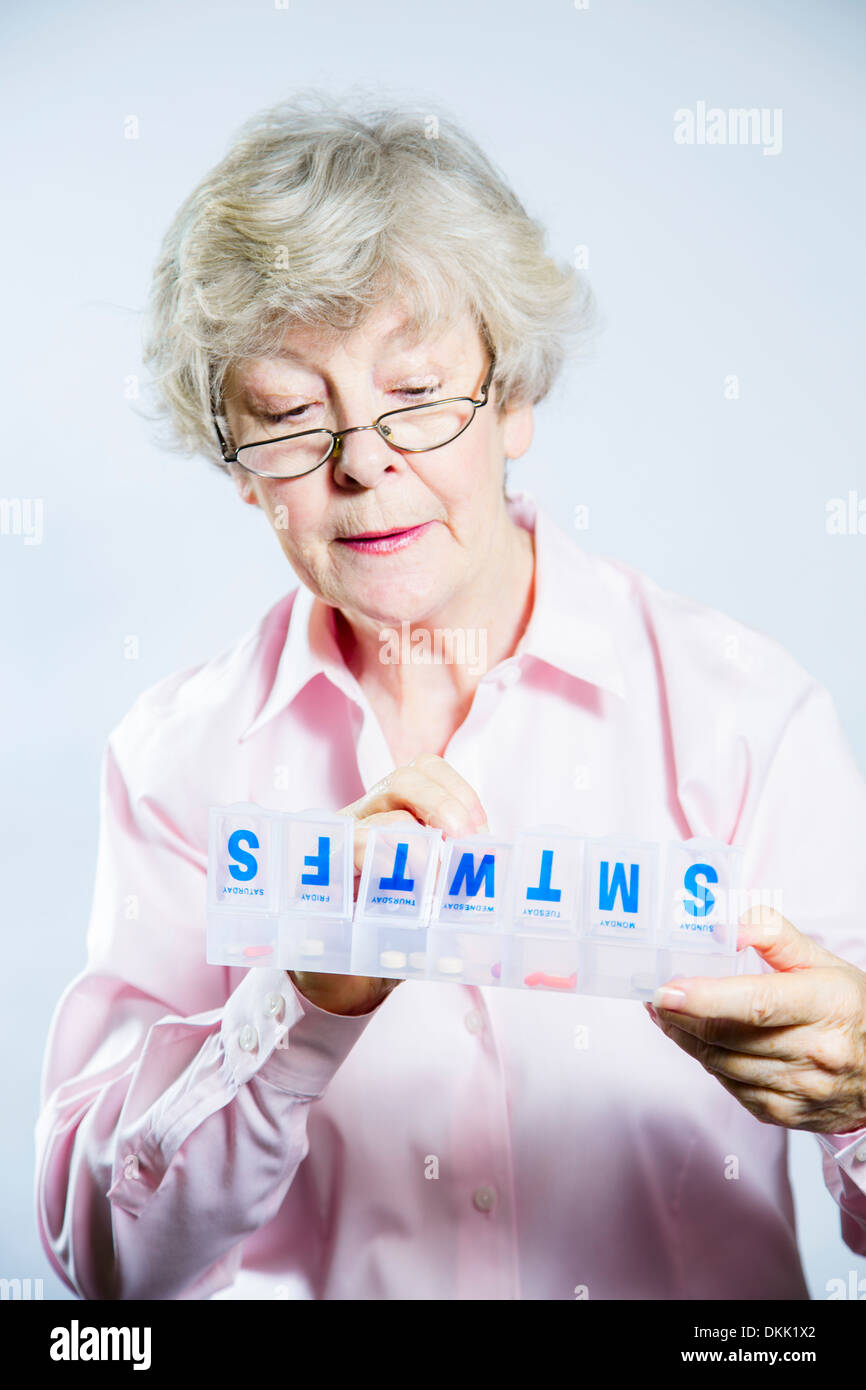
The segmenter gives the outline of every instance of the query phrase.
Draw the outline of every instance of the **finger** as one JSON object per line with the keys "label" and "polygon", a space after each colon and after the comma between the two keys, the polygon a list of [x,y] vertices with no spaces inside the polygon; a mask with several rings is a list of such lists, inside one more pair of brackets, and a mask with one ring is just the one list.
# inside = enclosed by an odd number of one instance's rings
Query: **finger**
{"label": "finger", "polygon": [[714,1079],[741,1105],[762,1123],[770,1123],[790,1128],[802,1128],[804,1117],[810,1114],[812,1106],[794,1098],[790,1094],[735,1080],[721,1073],[714,1073]]}
{"label": "finger", "polygon": [[432,753],[422,753],[413,759],[408,766],[438,782],[470,810],[476,829],[487,828],[486,812],[480,799],[474,789],[451,764],[441,757]]}
{"label": "finger", "polygon": [[741,1105],[762,1123],[770,1123],[788,1128],[820,1128],[820,1125],[804,1124],[804,1115],[808,1115],[812,1107],[805,1107],[793,1099],[788,1095],[738,1082],[719,1074],[716,1079],[723,1088]]}
{"label": "finger", "polygon": [[679,978],[672,980],[656,991],[652,1002],[658,1010],[667,1010],[677,1017],[688,1015],[695,1019],[718,1018],[756,1028],[781,1027],[816,1022],[838,1012],[841,977],[839,969],[813,969],[805,971],[712,979],[707,977]]}
{"label": "finger", "polygon": [[397,778],[402,778],[407,768],[426,776],[432,781],[437,782],[467,809],[473,819],[477,823],[476,828],[487,827],[486,814],[479,797],[467,781],[449,764],[443,758],[431,753],[421,753],[408,764],[395,770],[370,790],[369,795],[385,793]]}
{"label": "finger", "polygon": [[448,784],[417,769],[407,766],[398,769],[362,800],[360,808],[363,817],[396,809],[406,809],[422,824],[443,830],[447,834],[454,836],[474,833],[484,822],[484,812],[480,805],[470,805]]}
{"label": "finger", "polygon": [[757,904],[739,918],[738,950],[751,945],[776,971],[788,971],[814,966],[839,965],[839,959],[797,928],[774,909]]}
{"label": "finger", "polygon": [[393,810],[389,812],[376,813],[357,822],[354,831],[354,866],[356,877],[361,873],[366,852],[368,837],[368,830],[371,825],[388,825],[404,823],[408,826],[418,826],[418,821],[410,812],[401,810]]}
{"label": "finger", "polygon": [[[673,1022],[659,1017],[658,1027],[686,1053],[698,1060],[705,1069],[712,1074],[738,1083],[787,1095],[806,1096],[806,1091],[796,1082],[797,1071],[786,1061],[777,1058],[736,1052],[710,1043]],[[806,1058],[797,1058],[806,1066]]]}
{"label": "finger", "polygon": [[828,1094],[815,1090],[813,1079],[806,1072],[798,1074],[780,1064],[778,1070],[756,1071],[753,1059],[726,1054],[716,1059],[711,1053],[705,1057],[692,1049],[692,1044],[678,1028],[663,1029],[672,1040],[695,1057],[729,1094],[761,1121],[793,1128],[838,1131],[847,1120],[847,1112],[833,1104],[828,1113]]}
{"label": "finger", "polygon": [[724,1018],[696,1018],[677,1011],[662,1009],[657,1010],[646,1004],[647,1009],[665,1023],[671,1024],[708,1044],[743,1054],[777,1059],[784,1062],[802,1062],[805,1057],[803,1038],[804,1030],[802,1025],[767,1027],[757,1029],[753,1026]]}

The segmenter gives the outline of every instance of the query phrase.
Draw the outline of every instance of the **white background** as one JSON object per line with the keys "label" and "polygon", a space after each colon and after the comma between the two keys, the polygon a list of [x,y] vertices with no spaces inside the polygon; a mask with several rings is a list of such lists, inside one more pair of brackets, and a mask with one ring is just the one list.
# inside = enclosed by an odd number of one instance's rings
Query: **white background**
{"label": "white background", "polygon": [[[499,164],[563,261],[583,245],[606,326],[590,366],[570,367],[540,410],[531,454],[511,467],[511,485],[534,491],[568,527],[577,504],[589,506],[589,528],[575,537],[777,638],[832,692],[861,766],[866,763],[866,672],[863,653],[866,535],[827,535],[827,501],[866,491],[862,427],[864,13],[855,0],[714,0],[594,0],[582,11],[569,0],[445,0],[412,9],[400,0],[322,0],[104,3],[5,3],[1,14],[4,241],[1,496],[43,500],[42,544],[2,533],[3,732],[3,1125],[0,1277],[43,1277],[46,1297],[69,1296],[50,1271],[34,1230],[32,1133],[46,1030],[59,993],[81,967],[95,860],[99,763],[106,736],[140,691],[168,672],[206,660],[252,624],[294,581],[264,521],[209,464],[160,451],[128,392],[140,374],[141,310],[161,237],[176,208],[250,114],[304,86],[355,88],[448,107]],[[826,1297],[826,1282],[866,1268],[840,1241],[838,1212],[823,1186],[815,1138],[794,1135],[792,1161],[804,1262],[813,1297]],[[760,147],[675,145],[674,110],[697,105],[782,108],[782,153],[765,157]],[[725,399],[727,376],[739,378],[739,399]],[[139,139],[124,138],[127,117],[138,117]],[[124,657],[127,637],[139,639],[139,659]]]}

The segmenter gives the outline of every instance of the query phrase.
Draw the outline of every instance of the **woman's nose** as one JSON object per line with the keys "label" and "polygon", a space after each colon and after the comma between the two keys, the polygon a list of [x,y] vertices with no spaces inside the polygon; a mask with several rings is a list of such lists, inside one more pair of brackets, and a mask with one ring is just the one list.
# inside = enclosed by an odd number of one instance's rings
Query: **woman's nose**
{"label": "woman's nose", "polygon": [[342,432],[337,431],[338,437],[332,459],[334,479],[338,482],[352,481],[366,487],[374,486],[383,473],[402,463],[401,454],[389,447],[374,426],[369,426],[351,427]]}

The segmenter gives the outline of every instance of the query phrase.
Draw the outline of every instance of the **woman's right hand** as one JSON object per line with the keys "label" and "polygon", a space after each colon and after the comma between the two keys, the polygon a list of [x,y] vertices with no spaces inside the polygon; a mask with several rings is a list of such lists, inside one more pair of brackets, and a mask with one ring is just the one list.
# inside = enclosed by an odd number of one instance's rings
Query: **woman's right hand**
{"label": "woman's right hand", "polygon": [[[369,826],[404,822],[438,828],[451,837],[488,830],[485,811],[475,791],[444,759],[434,754],[420,754],[407,765],[397,768],[362,797],[342,810],[340,814],[354,816],[357,822],[354,837],[354,863],[357,888],[367,844]],[[299,991],[320,1008],[337,1014],[360,1015],[368,1013],[381,1002],[401,980],[292,971],[287,972]]]}

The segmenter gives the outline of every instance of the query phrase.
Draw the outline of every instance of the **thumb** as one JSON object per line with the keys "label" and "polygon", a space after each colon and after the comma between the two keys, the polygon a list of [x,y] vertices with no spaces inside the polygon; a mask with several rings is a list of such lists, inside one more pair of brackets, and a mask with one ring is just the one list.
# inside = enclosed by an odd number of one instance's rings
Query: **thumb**
{"label": "thumb", "polygon": [[775,970],[783,971],[837,964],[837,958],[799,930],[776,910],[762,905],[756,905],[739,917],[738,950],[750,946]]}

